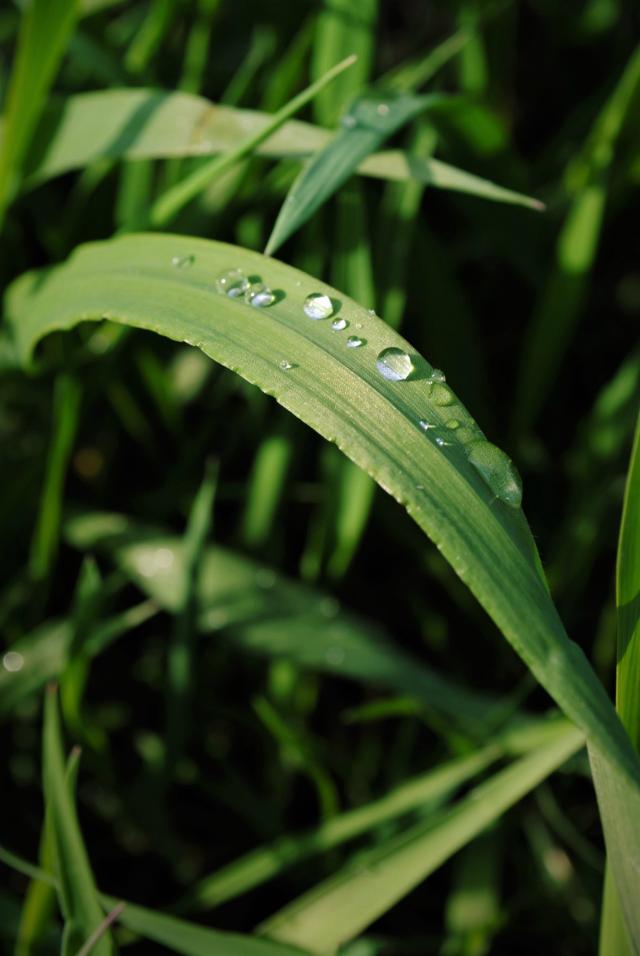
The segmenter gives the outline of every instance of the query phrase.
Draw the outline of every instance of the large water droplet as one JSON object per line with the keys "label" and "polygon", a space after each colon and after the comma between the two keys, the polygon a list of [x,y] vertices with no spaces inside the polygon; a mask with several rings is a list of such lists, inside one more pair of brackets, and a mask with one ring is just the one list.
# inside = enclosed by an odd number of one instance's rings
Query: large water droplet
{"label": "large water droplet", "polygon": [[264,284],[260,282],[251,284],[246,290],[244,294],[245,301],[252,306],[256,308],[263,308],[272,305],[276,298],[273,292]]}
{"label": "large water droplet", "polygon": [[438,383],[431,385],[430,396],[434,404],[440,407],[445,407],[454,404],[456,400],[452,391],[445,385]]}
{"label": "large water droplet", "polygon": [[2,658],[2,664],[5,670],[12,673],[18,672],[24,667],[24,660],[23,655],[15,651],[7,651]]}
{"label": "large water droplet", "polygon": [[512,507],[516,508],[520,507],[522,499],[522,483],[515,465],[503,451],[493,444],[485,440],[478,440],[470,443],[466,448],[468,460],[478,471],[496,497]]}
{"label": "large water droplet", "polygon": [[336,319],[332,321],[331,325],[332,331],[341,331],[348,327],[349,323],[346,319],[341,317]]}
{"label": "large water droplet", "polygon": [[181,269],[190,267],[194,264],[195,260],[195,255],[190,254],[182,256],[177,255],[172,257],[171,262],[172,266]]}
{"label": "large water droplet", "polygon": [[232,298],[238,298],[243,296],[248,289],[250,284],[248,279],[240,269],[232,269],[226,271],[218,276],[216,283],[218,291]]}
{"label": "large water droplet", "polygon": [[313,320],[318,320],[325,319],[331,316],[334,310],[333,304],[331,300],[327,295],[320,293],[314,293],[307,296],[303,305],[303,310],[308,317]]}
{"label": "large water droplet", "polygon": [[393,381],[402,381],[408,379],[414,370],[414,365],[409,355],[401,349],[396,347],[389,347],[380,352],[376,360],[376,365],[379,372],[385,379]]}
{"label": "large water droplet", "polygon": [[364,344],[364,340],[358,336],[352,335],[347,340],[347,347],[352,348],[359,348]]}

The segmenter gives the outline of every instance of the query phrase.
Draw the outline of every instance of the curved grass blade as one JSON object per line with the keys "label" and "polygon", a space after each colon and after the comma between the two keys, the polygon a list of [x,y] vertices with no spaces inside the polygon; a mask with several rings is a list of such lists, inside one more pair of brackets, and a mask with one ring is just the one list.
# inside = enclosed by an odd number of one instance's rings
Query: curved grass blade
{"label": "curved grass blade", "polygon": [[314,114],[322,124],[333,125],[348,102],[369,80],[375,52],[375,32],[378,15],[379,0],[361,0],[356,6],[348,0],[324,0],[317,16],[311,53],[311,68],[314,79],[320,76],[332,65],[336,58],[353,54],[357,55],[357,65],[351,73],[345,75],[334,84],[321,92],[314,104]]}
{"label": "curved grass blade", "polygon": [[[55,852],[55,867],[60,885],[59,894],[65,919],[65,935],[63,945],[63,955],[70,956],[78,951],[104,919],[79,825],[69,783],[66,778],[56,693],[53,688],[46,694],[43,750],[45,794]],[[112,956],[113,944],[110,934],[105,934],[96,944],[93,951],[96,956]]]}
{"label": "curved grass blade", "polygon": [[584,745],[584,738],[577,728],[566,725],[559,730],[555,739],[496,774],[435,820],[427,819],[369,852],[359,855],[338,874],[317,886],[262,924],[259,930],[269,937],[303,947],[320,956],[330,956],[342,944],[356,936],[513,805]]}
{"label": "curved grass blade", "polygon": [[[28,274],[9,288],[7,310],[21,355],[27,360],[39,340],[50,331],[72,328],[82,321],[106,318],[192,344],[263,390],[333,443],[403,504],[471,590],[542,685],[587,736],[601,800],[601,810],[628,924],[640,941],[640,910],[634,899],[633,869],[640,868],[640,858],[625,833],[640,802],[639,761],[608,697],[579,647],[568,639],[546,586],[535,545],[522,513],[503,500],[505,489],[481,460],[475,466],[465,452],[464,431],[477,425],[450,389],[433,389],[433,367],[382,321],[336,291],[290,267],[247,250],[213,242],[177,236],[138,235],[80,247],[68,263],[45,274]],[[270,308],[258,309],[215,291],[215,275],[238,266],[280,291]],[[309,292],[324,292],[358,330],[359,347],[351,348],[323,322],[308,321],[301,308]],[[409,355],[414,372],[405,381],[394,381],[378,373],[375,356],[391,346]],[[176,268],[171,262],[194,256],[190,269]],[[462,438],[446,425],[454,420],[464,423]]]}
{"label": "curved grass blade", "polygon": [[[220,106],[198,96],[145,89],[122,89],[80,94],[53,102],[45,113],[32,148],[26,158],[25,186],[33,186],[69,171],[82,168],[100,159],[146,159],[211,155],[235,150],[246,137],[262,134],[271,118],[262,112]],[[437,188],[454,190],[501,202],[514,203],[536,209],[544,208],[537,200],[503,188],[443,162],[397,151],[386,151],[368,157],[356,171],[371,177],[401,181],[414,179]],[[256,153],[274,158],[305,158],[329,145],[334,134],[329,130],[300,121],[291,120],[254,148]]]}
{"label": "curved grass blade", "polygon": [[342,121],[342,126],[328,145],[314,156],[303,169],[291,188],[279,213],[265,250],[266,255],[272,254],[353,174],[363,160],[375,152],[384,140],[431,106],[442,103],[443,97],[437,94],[419,96],[411,94],[384,95],[371,92],[355,99]]}

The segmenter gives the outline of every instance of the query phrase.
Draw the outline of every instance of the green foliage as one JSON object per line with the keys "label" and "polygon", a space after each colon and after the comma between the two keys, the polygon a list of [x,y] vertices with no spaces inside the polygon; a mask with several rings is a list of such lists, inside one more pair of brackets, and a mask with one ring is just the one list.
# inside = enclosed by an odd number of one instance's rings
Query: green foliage
{"label": "green foliage", "polygon": [[[151,945],[179,953],[480,956],[550,948],[567,953],[640,954],[640,787],[638,667],[638,419],[640,283],[628,237],[638,214],[636,10],[624,0],[594,0],[569,16],[552,5],[434,0],[426,17],[413,5],[333,2],[236,6],[213,0],[35,2],[0,9],[0,472],[0,568],[0,707],[8,849],[1,848],[0,945],[19,956],[147,951]],[[37,759],[44,696],[43,776]]]}

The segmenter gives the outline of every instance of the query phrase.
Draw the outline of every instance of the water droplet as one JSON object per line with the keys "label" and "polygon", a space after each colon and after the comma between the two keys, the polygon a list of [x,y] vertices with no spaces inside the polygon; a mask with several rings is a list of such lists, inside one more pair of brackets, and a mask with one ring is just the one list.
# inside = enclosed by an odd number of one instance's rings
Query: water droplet
{"label": "water droplet", "polygon": [[326,655],[326,659],[329,664],[335,666],[341,665],[345,659],[345,651],[341,648],[335,647],[329,649]]}
{"label": "water droplet", "polygon": [[442,383],[446,382],[446,378],[445,374],[441,369],[433,368],[427,380],[430,384],[437,383]]}
{"label": "water droplet", "polygon": [[232,269],[220,274],[216,281],[217,288],[219,292],[233,298],[238,298],[244,295],[248,289],[250,284],[248,279],[240,269]]}
{"label": "water droplet", "polygon": [[409,355],[401,349],[396,347],[390,347],[381,351],[376,360],[376,366],[381,375],[386,379],[392,381],[403,381],[409,378],[414,370],[414,365]]}
{"label": "water droplet", "polygon": [[522,499],[522,485],[520,477],[514,464],[504,452],[493,444],[485,440],[479,440],[470,443],[467,447],[467,454],[468,460],[478,471],[497,498],[514,508],[520,507]]}
{"label": "water droplet", "polygon": [[294,364],[287,360],[284,359],[280,361],[279,366],[283,371],[288,371],[294,368]]}
{"label": "water droplet", "polygon": [[456,419],[450,419],[445,422],[446,427],[452,430],[456,430],[460,428],[460,421]]}
{"label": "water droplet", "polygon": [[420,428],[425,432],[431,429],[437,427],[426,420],[422,419],[418,423]]}
{"label": "water droplet", "polygon": [[354,349],[360,347],[364,344],[364,340],[358,336],[352,335],[347,340],[347,347]]}
{"label": "water droplet", "polygon": [[341,120],[341,124],[344,128],[349,129],[353,129],[356,125],[356,118],[352,114],[348,113],[343,116]]}
{"label": "water droplet", "polygon": [[363,328],[363,323],[361,322],[356,322],[355,325],[356,329],[360,330],[361,329]]}
{"label": "water droplet", "polygon": [[319,320],[327,318],[333,314],[334,309],[332,301],[327,295],[320,293],[314,293],[307,296],[303,305],[303,310],[308,317],[313,320]]}
{"label": "water droplet", "polygon": [[195,260],[195,255],[190,254],[182,256],[175,255],[177,256],[172,257],[171,262],[172,266],[180,269],[185,268],[189,268],[194,264]]}
{"label": "water droplet", "polygon": [[384,116],[388,115],[389,111],[389,106],[385,103],[381,103],[377,106],[376,111],[379,116]]}
{"label": "water droplet", "polygon": [[430,395],[431,399],[436,406],[443,407],[454,404],[456,400],[454,395],[450,389],[445,385],[438,383],[436,383],[431,386]]}
{"label": "water droplet", "polygon": [[376,313],[374,309],[368,309],[367,311],[369,316],[375,317],[376,315]]}
{"label": "water droplet", "polygon": [[264,589],[268,589],[273,588],[276,582],[276,575],[274,571],[268,568],[261,568],[256,571],[255,580],[257,586]]}
{"label": "water droplet", "polygon": [[435,442],[438,447],[450,447],[451,443],[446,441],[443,437],[439,436],[435,438]]}
{"label": "water droplet", "polygon": [[337,318],[331,322],[331,327],[333,331],[341,331],[348,327],[349,323],[345,318]]}
{"label": "water droplet", "polygon": [[256,308],[263,308],[272,305],[276,298],[273,292],[265,284],[258,282],[250,285],[244,293],[244,299],[250,305]]}
{"label": "water droplet", "polygon": [[2,658],[2,663],[5,670],[12,673],[20,671],[24,665],[24,660],[23,655],[15,651],[7,651]]}

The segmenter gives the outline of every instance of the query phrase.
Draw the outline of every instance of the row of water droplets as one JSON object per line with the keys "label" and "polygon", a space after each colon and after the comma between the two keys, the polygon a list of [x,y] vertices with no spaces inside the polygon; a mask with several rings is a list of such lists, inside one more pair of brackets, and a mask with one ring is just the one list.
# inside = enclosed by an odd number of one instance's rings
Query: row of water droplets
{"label": "row of water droplets", "polygon": [[[474,421],[460,404],[447,384],[445,374],[440,369],[432,369],[427,379],[430,401],[439,408],[449,409],[451,413],[442,426],[423,418],[418,419],[417,426],[425,433],[434,432],[433,438],[438,448],[457,447],[463,450],[468,461],[480,474],[497,498],[514,508],[519,508],[522,498],[522,484],[515,465],[504,452],[486,439]],[[239,269],[231,269],[219,274],[216,284],[218,292],[256,308],[268,307],[276,301],[277,295],[261,281],[252,281]],[[376,358],[376,369],[387,381],[402,382],[414,376],[416,369],[410,355],[398,347],[389,347],[382,350]],[[305,316],[314,321],[331,319],[331,330],[339,334],[351,325],[345,317],[335,315],[336,305],[328,295],[315,291],[306,297],[302,306]],[[357,333],[347,336],[346,347],[356,349],[366,345],[366,340]],[[194,263],[194,256],[173,258],[172,265],[181,268]],[[278,364],[283,371],[294,370],[297,366],[286,358]],[[361,324],[356,322],[356,329],[361,328]]]}

